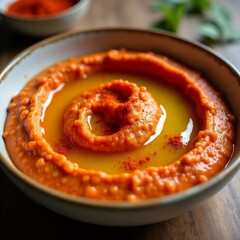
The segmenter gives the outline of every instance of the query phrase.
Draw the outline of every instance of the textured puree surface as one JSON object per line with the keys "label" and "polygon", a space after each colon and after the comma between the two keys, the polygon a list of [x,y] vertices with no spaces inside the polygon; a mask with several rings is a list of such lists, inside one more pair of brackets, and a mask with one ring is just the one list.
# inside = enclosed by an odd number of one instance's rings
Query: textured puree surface
{"label": "textured puree surface", "polygon": [[[65,111],[64,116],[64,132],[74,144],[94,151],[105,152],[117,152],[130,150],[142,146],[156,131],[161,114],[161,110],[158,103],[154,99],[145,87],[139,87],[134,83],[120,79],[117,79],[107,83],[102,84],[91,90],[86,91],[72,101]],[[92,116],[97,114],[98,118],[95,125],[99,125],[98,129],[101,129],[102,134],[99,135],[99,131],[95,132],[92,128],[92,124],[88,124]]]}
{"label": "textured puree surface", "polygon": [[[235,117],[231,114],[221,96],[200,74],[164,56],[157,55],[153,53],[138,53],[121,50],[112,50],[105,52],[68,60],[51,67],[29,82],[12,100],[9,106],[5,129],[3,136],[11,158],[18,168],[36,180],[48,186],[63,192],[88,198],[121,201],[136,201],[150,198],[161,197],[179,192],[207,181],[224,168],[231,158],[235,137]],[[73,146],[69,139],[65,138],[61,129],[64,110],[79,93],[80,89],[84,91],[113,78],[112,72],[117,75],[115,79],[129,80],[148,89],[159,105],[162,112],[156,131],[142,146],[132,150],[121,151],[122,158],[118,160],[118,153],[110,154],[95,154],[84,151],[79,155],[80,150]],[[94,116],[88,119],[88,124],[98,130],[97,126],[101,120],[101,116]],[[48,122],[53,122],[54,127],[50,127],[51,131],[45,126]],[[186,145],[190,134],[193,139],[187,147]],[[128,143],[128,136],[124,136],[124,141]],[[77,82],[82,82],[83,86],[77,86]],[[119,71],[127,75],[119,76]],[[201,124],[196,124],[199,116]],[[105,169],[101,171],[101,167],[106,165]],[[104,122],[103,129],[108,126]],[[171,161],[166,160],[172,155]],[[60,102],[67,103],[63,106]],[[56,114],[57,118],[51,119]],[[177,151],[180,156],[175,156]],[[97,78],[97,82],[91,79]],[[84,162],[90,161],[89,165]],[[93,144],[96,139],[92,139]],[[163,158],[159,158],[162,154]]]}
{"label": "textured puree surface", "polygon": [[[195,110],[194,105],[179,89],[163,82],[159,79],[145,75],[135,74],[130,74],[119,72],[102,72],[86,75],[84,79],[78,79],[60,87],[57,91],[53,91],[48,105],[45,106],[46,110],[44,113],[43,120],[41,124],[45,139],[58,151],[63,151],[62,145],[66,147],[66,152],[68,159],[79,164],[80,168],[91,169],[103,171],[112,174],[124,172],[129,172],[135,167],[142,169],[152,166],[162,166],[167,165],[175,161],[186,152],[193,147],[193,140],[201,128],[201,122]],[[156,138],[144,146],[133,150],[115,153],[107,153],[95,152],[78,147],[71,143],[64,133],[63,128],[63,118],[64,112],[68,105],[75,97],[84,92],[97,86],[102,83],[106,83],[118,78],[124,79],[135,83],[139,86],[145,86],[159,104],[163,110],[163,114],[161,117],[159,130],[156,134]],[[184,136],[185,141],[183,147],[177,149],[168,144],[170,137],[182,135]],[[96,117],[91,120],[91,124],[93,128],[99,128],[98,119]],[[133,165],[128,164],[129,161],[133,161]],[[142,160],[139,165],[139,160]]]}

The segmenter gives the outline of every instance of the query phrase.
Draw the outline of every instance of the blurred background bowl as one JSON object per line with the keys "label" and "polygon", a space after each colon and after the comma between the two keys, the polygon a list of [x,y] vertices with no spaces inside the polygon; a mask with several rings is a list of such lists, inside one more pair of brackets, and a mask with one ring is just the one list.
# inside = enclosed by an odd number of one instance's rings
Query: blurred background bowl
{"label": "blurred background bowl", "polygon": [[67,30],[84,15],[87,11],[90,5],[90,0],[76,0],[76,3],[71,7],[66,10],[50,16],[35,18],[29,18],[7,14],[6,11],[10,4],[11,4],[17,0],[0,0],[0,15],[2,16],[2,20],[6,22],[10,27],[22,33],[33,36],[42,37],[48,36],[62,32]]}
{"label": "blurred background bowl", "polygon": [[[237,118],[240,119],[240,79],[239,72],[227,61],[223,59],[212,50],[204,46],[167,33],[150,31],[135,29],[99,29],[81,32],[69,33],[65,33],[42,41],[30,47],[15,57],[6,67],[0,75],[0,94],[1,98],[0,119],[0,136],[3,135],[5,121],[7,112],[7,108],[12,97],[24,87],[26,83],[38,73],[57,62],[73,57],[91,53],[105,51],[111,49],[125,48],[129,50],[138,51],[151,51],[163,54],[183,63],[192,68],[202,73],[223,95]],[[191,209],[216,193],[226,185],[239,170],[240,162],[240,121],[237,121],[236,143],[234,152],[231,161],[225,169],[207,182],[191,188],[183,192],[162,198],[140,201],[136,203],[99,201],[68,195],[49,188],[32,179],[20,171],[13,163],[9,156],[2,137],[0,139],[0,164],[7,175],[17,186],[29,196],[46,207],[54,211],[74,219],[96,224],[116,226],[133,226],[154,223],[175,217]]]}

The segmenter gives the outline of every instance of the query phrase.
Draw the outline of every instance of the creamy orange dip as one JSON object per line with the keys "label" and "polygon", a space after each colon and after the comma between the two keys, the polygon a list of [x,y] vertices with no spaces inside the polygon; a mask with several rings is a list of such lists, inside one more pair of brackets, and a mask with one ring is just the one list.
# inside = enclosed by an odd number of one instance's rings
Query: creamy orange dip
{"label": "creamy orange dip", "polygon": [[[119,201],[134,201],[164,196],[182,191],[196,185],[207,181],[224,168],[231,158],[234,142],[234,117],[229,111],[220,94],[198,73],[164,56],[148,53],[140,53],[124,51],[113,50],[103,53],[99,53],[72,59],[59,63],[42,72],[28,83],[12,100],[9,106],[5,127],[4,138],[10,156],[15,165],[26,174],[43,184],[55,189],[71,194],[88,198]],[[189,120],[185,130],[178,128],[186,123],[185,117]],[[186,137],[185,133],[191,129],[190,134]],[[172,104],[173,99],[177,100]]]}
{"label": "creamy orange dip", "polygon": [[[160,107],[150,94],[146,90],[146,88],[140,88],[135,84],[121,80],[115,80],[109,83],[101,85],[96,88],[85,93],[75,99],[67,109],[64,116],[64,129],[67,136],[77,145],[88,148],[95,151],[116,152],[130,149],[141,146],[154,134],[158,124],[161,112]],[[110,130],[102,136],[93,133],[92,129],[87,120],[88,116],[92,116],[95,114],[102,114],[106,123]]]}

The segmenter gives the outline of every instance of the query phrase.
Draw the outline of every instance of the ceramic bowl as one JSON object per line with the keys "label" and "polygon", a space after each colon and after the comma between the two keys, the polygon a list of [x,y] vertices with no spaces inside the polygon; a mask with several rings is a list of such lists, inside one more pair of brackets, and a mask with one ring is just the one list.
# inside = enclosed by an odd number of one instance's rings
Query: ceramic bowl
{"label": "ceramic bowl", "polygon": [[86,13],[88,9],[90,4],[90,0],[77,0],[75,5],[68,9],[58,14],[47,17],[35,18],[28,18],[13,16],[6,14],[6,10],[10,4],[17,0],[0,0],[0,14],[5,22],[11,27],[16,30],[22,33],[33,36],[43,37],[59,33],[64,31],[68,29],[76,22]]}
{"label": "ceramic bowl", "polygon": [[[230,63],[208,48],[203,46],[166,33],[129,29],[107,29],[103,30],[96,30],[66,34],[56,36],[43,41],[27,49],[15,57],[3,71],[0,76],[0,93],[1,97],[0,120],[0,135],[3,135],[3,129],[6,116],[6,109],[11,99],[26,83],[30,79],[39,72],[51,65],[59,61],[75,56],[117,48],[123,48],[140,51],[152,51],[161,53],[171,57],[203,73],[211,83],[217,87],[224,95],[237,118],[240,119],[240,110],[239,106],[240,98],[240,78],[239,73]],[[42,185],[28,177],[16,168],[9,157],[2,138],[0,140],[0,162],[3,169],[12,181],[29,196],[46,207],[54,211],[74,219],[96,224],[118,226],[130,226],[148,224],[157,222],[169,219],[179,215],[195,206],[213,195],[226,185],[239,170],[240,162],[240,123],[238,120],[237,125],[237,135],[235,149],[231,163],[220,173],[206,183],[194,187],[184,192],[166,197],[143,201],[135,203],[121,202],[106,202],[87,199],[68,195],[54,190]]]}

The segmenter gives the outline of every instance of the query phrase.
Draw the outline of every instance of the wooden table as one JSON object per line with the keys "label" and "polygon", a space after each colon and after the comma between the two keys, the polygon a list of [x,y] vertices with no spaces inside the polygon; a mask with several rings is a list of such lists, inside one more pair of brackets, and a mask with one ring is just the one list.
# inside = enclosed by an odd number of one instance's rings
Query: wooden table
{"label": "wooden table", "polygon": [[[30,199],[17,189],[0,169],[0,239],[55,239],[61,237],[67,239],[138,239],[147,239],[151,240],[160,239],[187,239],[191,240],[196,239],[207,239],[240,240],[240,173],[222,190],[212,198],[196,208],[178,217],[168,221],[146,226],[122,228],[97,226],[75,221],[59,215],[41,206]],[[82,30],[91,28],[110,27],[132,27],[149,28],[153,22],[158,19],[159,14],[151,11],[149,6],[153,0],[121,0],[96,0],[92,2],[89,13],[70,30]],[[13,31],[6,26],[0,20],[0,70],[13,57],[23,49],[40,40],[39,39],[27,37]],[[227,59],[240,70],[240,43],[233,44],[223,44],[215,46],[215,50]],[[197,33],[194,26],[199,20],[192,18],[189,20],[185,20],[182,25],[180,35],[190,38],[194,38]],[[240,16],[238,13],[240,6],[240,1],[235,0],[223,1],[226,6],[233,14],[233,23],[239,31]]]}

